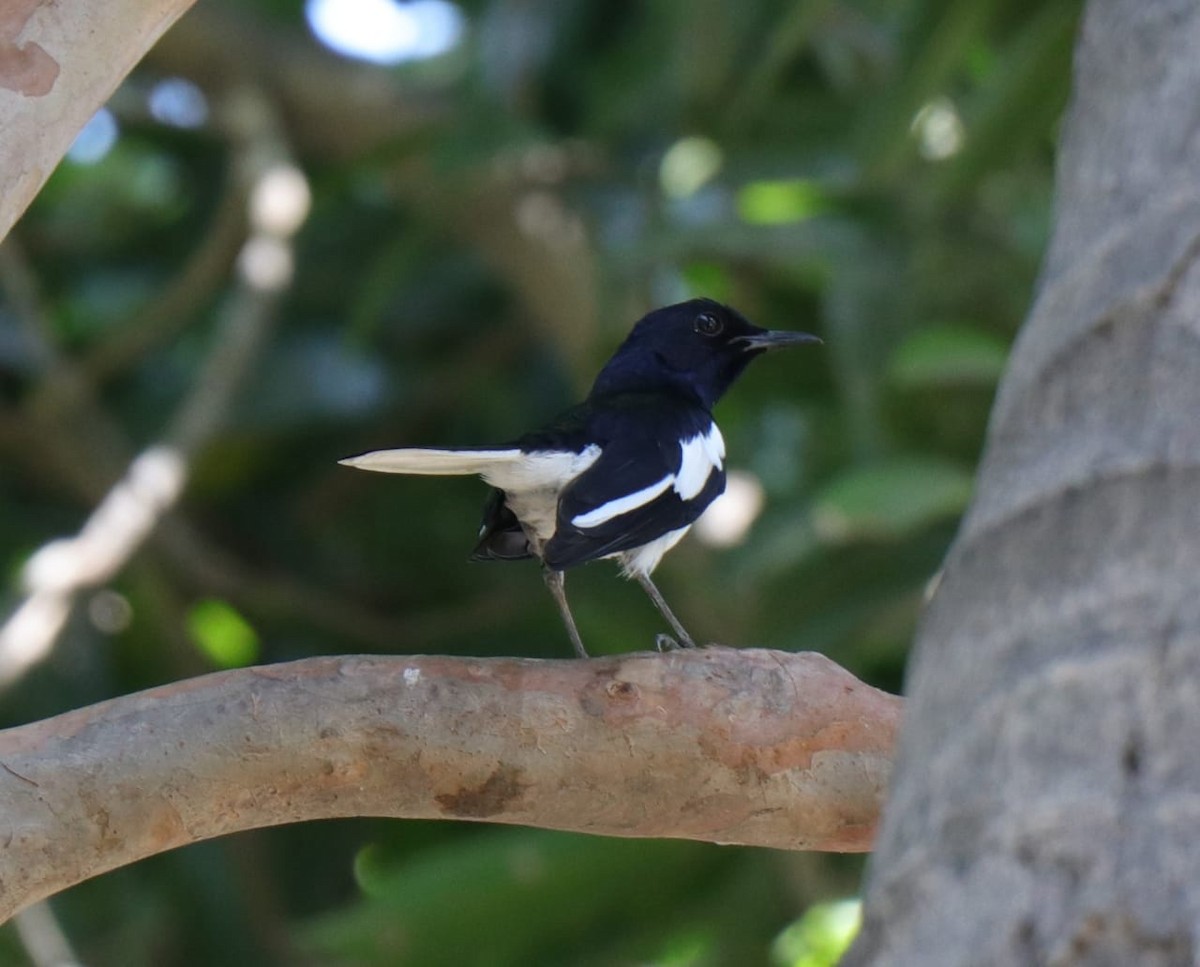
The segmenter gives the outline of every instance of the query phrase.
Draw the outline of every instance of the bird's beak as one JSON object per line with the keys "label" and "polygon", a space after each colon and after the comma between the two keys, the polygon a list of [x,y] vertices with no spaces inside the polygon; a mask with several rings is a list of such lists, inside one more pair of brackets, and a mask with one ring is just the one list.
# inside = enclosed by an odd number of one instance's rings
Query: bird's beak
{"label": "bird's beak", "polygon": [[745,351],[768,350],[803,344],[821,344],[823,340],[812,334],[794,331],[763,331],[752,335],[736,337],[733,341],[742,343]]}

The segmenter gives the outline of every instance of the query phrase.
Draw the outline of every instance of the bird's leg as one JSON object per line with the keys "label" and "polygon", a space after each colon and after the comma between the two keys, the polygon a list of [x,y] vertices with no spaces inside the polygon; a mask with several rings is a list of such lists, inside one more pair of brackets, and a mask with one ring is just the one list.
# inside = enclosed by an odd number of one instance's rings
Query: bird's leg
{"label": "bird's leg", "polygon": [[[695,643],[671,610],[647,573],[637,573],[636,578],[678,637],[680,647],[691,648],[695,647]],[[665,637],[660,635],[656,640],[660,651],[663,650],[661,639]]]}
{"label": "bird's leg", "polygon": [[543,574],[546,585],[558,605],[562,618],[575,651],[580,658],[589,658],[588,654],[583,644],[565,595],[564,578],[563,572],[544,567]]}
{"label": "bird's leg", "polygon": [[661,653],[677,650],[681,647],[676,640],[669,635],[661,633],[655,636],[655,646],[657,651]]}

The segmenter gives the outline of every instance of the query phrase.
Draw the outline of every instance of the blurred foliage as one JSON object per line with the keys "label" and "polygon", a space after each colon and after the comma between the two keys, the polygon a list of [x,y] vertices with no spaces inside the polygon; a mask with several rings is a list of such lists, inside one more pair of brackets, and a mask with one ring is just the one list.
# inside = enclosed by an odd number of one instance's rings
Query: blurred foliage
{"label": "blurred foliage", "polygon": [[845,900],[836,902],[815,904],[798,920],[783,931],[777,939],[773,949],[774,958],[779,967],[833,967],[847,950],[858,932],[861,921],[861,904],[856,900]]}
{"label": "blurred foliage", "polygon": [[222,668],[237,667],[253,664],[259,656],[259,644],[258,637],[252,626],[233,608],[223,601],[209,599],[196,603],[187,616],[187,626],[195,646],[217,666]]}
{"label": "blurred foliage", "polygon": [[[467,565],[484,487],[474,480],[389,478],[339,469],[337,458],[382,445],[503,442],[573,402],[633,321],[649,307],[703,293],[731,302],[762,326],[817,331],[826,345],[759,362],[717,410],[734,466],[758,476],[766,505],[743,542],[729,550],[687,540],[658,571],[665,595],[695,634],[732,644],[820,650],[876,684],[896,691],[922,598],[968,501],[992,395],[1030,296],[1049,223],[1055,126],[1067,95],[1077,0],[654,2],[463,0],[466,31],[454,50],[428,61],[353,70],[311,38],[296,0],[205,1],[112,99],[120,137],[95,164],[64,163],[14,234],[35,281],[33,304],[8,275],[0,295],[0,557],[15,604],[21,563],[49,538],[74,532],[133,452],[161,438],[222,336],[242,233],[238,143],[219,119],[237,84],[253,84],[271,104],[314,198],[271,338],[223,426],[196,454],[175,532],[146,546],[98,601],[85,598],[52,655],[3,696],[3,724],[15,724],[207,669],[320,654],[377,651],[568,657],[569,647],[535,566]],[[611,841],[465,825],[362,820],[264,831],[174,852],[75,888],[53,906],[88,964],[829,964],[813,903],[853,891],[856,861],[677,843]],[[594,653],[648,648],[660,627],[642,593],[601,564],[569,576],[576,617]],[[187,129],[157,120],[146,108],[156,82],[178,75],[196,82],[210,107],[207,121]],[[281,83],[283,63],[323,69],[323,89]],[[258,70],[220,58],[246,36],[259,47]],[[88,391],[80,396],[45,391],[65,367]],[[0,960],[23,963],[11,926],[0,932]],[[206,48],[198,24],[231,41]],[[364,71],[389,98],[367,100]]]}

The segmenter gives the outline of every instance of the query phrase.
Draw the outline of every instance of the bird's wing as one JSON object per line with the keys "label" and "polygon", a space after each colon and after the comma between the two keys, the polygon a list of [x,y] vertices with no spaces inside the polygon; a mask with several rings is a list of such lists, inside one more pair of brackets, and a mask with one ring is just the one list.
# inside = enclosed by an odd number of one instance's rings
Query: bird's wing
{"label": "bird's wing", "polygon": [[642,546],[691,524],[724,489],[723,446],[718,429],[705,416],[707,427],[692,419],[681,423],[675,414],[650,412],[628,425],[623,433],[611,436],[595,462],[562,491],[558,506],[556,532],[542,550],[547,566],[559,570]]}

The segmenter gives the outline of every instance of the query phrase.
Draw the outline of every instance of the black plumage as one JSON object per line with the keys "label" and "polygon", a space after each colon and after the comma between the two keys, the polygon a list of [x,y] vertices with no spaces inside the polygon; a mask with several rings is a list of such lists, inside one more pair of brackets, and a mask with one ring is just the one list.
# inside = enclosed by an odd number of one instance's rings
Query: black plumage
{"label": "black plumage", "polygon": [[617,558],[627,575],[639,581],[666,618],[683,646],[694,644],[649,577],[659,561],[725,488],[724,443],[710,409],[757,354],[772,348],[820,341],[806,333],[766,331],[752,325],[736,311],[711,300],[698,299],[654,311],[641,319],[599,374],[587,399],[544,427],[497,448],[445,449],[411,448],[371,452],[341,462],[364,469],[413,474],[478,474],[494,486],[485,504],[483,524],[472,558],[478,560],[540,559],[578,655],[587,656],[563,591],[562,571],[599,558]]}

